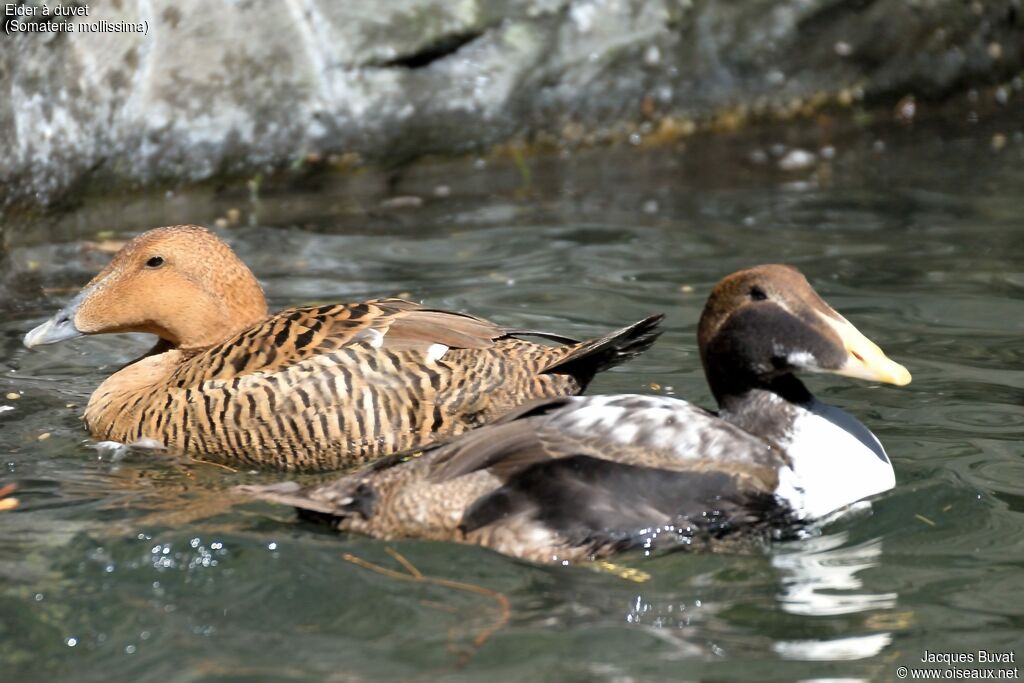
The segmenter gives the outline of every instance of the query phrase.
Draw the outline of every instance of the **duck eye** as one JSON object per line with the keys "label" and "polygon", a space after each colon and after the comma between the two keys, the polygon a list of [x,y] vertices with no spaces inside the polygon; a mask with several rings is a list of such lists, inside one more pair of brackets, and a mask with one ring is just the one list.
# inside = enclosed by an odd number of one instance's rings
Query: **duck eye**
{"label": "duck eye", "polygon": [[146,264],[145,264],[147,268],[158,268],[164,264],[164,259],[159,256],[154,256],[147,260]]}
{"label": "duck eye", "polygon": [[751,300],[758,301],[762,301],[767,299],[768,297],[765,291],[760,287],[755,285],[749,289],[749,296]]}

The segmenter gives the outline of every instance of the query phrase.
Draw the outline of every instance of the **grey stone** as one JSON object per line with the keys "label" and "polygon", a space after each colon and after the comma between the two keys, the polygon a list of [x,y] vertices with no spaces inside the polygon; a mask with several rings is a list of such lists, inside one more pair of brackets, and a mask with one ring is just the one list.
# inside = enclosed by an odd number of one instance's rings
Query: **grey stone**
{"label": "grey stone", "polygon": [[[689,0],[407,0],[333,2],[329,0],[170,1],[140,3],[88,2],[89,16],[75,19],[75,32],[8,34],[0,41],[0,140],[0,207],[23,202],[47,204],[84,190],[190,182],[284,167],[306,155],[354,152],[373,162],[392,166],[426,154],[458,154],[540,134],[572,142],[668,117],[702,121],[733,108],[758,109],[847,90],[878,100],[900,96],[939,97],[969,86],[1009,79],[1024,66],[1024,11],[1019,0],[860,0],[746,0],[742,3]],[[147,34],[82,32],[78,27],[105,21],[144,22]]]}

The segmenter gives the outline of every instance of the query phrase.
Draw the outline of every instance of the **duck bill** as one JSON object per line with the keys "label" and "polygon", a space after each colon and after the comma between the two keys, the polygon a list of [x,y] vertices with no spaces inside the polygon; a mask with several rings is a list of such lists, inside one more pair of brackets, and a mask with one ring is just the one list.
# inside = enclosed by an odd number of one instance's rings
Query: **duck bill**
{"label": "duck bill", "polygon": [[82,291],[62,309],[50,319],[33,329],[25,335],[23,342],[27,348],[56,343],[84,335],[75,325],[74,320],[79,307],[84,299],[86,292]]}
{"label": "duck bill", "polygon": [[911,383],[911,375],[905,367],[888,358],[878,346],[864,335],[854,326],[842,317],[835,318],[822,314],[822,317],[828,325],[839,337],[847,354],[847,358],[843,365],[829,371],[839,375],[866,380],[886,383],[901,386]]}

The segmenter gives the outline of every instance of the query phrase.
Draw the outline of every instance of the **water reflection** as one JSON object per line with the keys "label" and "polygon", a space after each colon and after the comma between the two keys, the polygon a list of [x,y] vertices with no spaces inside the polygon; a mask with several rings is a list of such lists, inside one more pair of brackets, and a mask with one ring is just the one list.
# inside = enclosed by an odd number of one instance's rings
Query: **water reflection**
{"label": "water reflection", "polygon": [[[711,655],[760,651],[764,657],[801,661],[844,661],[868,659],[877,655],[893,642],[892,626],[899,620],[878,618],[892,614],[898,600],[897,592],[878,592],[865,587],[863,572],[881,564],[883,544],[881,536],[851,544],[848,531],[839,531],[776,545],[729,558],[729,571],[687,552],[654,561],[653,581],[631,595],[622,619],[667,646],[661,656],[672,660]],[[685,564],[697,569],[683,583],[666,592],[659,584],[657,562]],[[800,619],[796,621],[782,619],[776,637],[757,635],[760,614],[776,609]],[[821,630],[836,637],[806,638],[807,624],[818,624]],[[847,626],[838,631],[833,626],[841,623]]]}
{"label": "water reflection", "polygon": [[892,634],[885,632],[860,636],[838,638],[829,640],[778,641],[773,647],[774,651],[785,659],[808,661],[856,660],[869,658],[878,654],[892,642]]}
{"label": "water reflection", "polygon": [[[848,532],[841,532],[805,539],[778,549],[772,556],[772,564],[781,574],[781,591],[778,597],[780,607],[787,613],[803,616],[831,616],[894,609],[899,595],[895,592],[877,593],[866,590],[859,574],[865,570],[880,565],[882,553],[882,537],[876,537],[858,544],[847,546]],[[867,659],[878,654],[892,642],[892,634],[887,632],[827,639],[779,640],[772,648],[780,656],[787,659],[821,661]]]}
{"label": "water reflection", "polygon": [[877,537],[863,543],[846,547],[848,535],[846,531],[798,541],[794,550],[780,547],[772,557],[772,563],[782,574],[782,591],[779,598],[781,608],[791,614],[807,616],[830,616],[894,608],[898,597],[897,593],[874,593],[863,591],[863,583],[858,574],[862,571],[879,565],[882,552],[882,538]]}

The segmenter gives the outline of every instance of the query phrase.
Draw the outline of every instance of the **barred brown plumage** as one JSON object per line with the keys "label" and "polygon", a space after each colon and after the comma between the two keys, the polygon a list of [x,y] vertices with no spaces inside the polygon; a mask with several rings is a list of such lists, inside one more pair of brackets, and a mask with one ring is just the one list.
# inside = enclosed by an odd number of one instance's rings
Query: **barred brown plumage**
{"label": "barred brown plumage", "polygon": [[[720,406],[717,414],[668,396],[619,395],[546,398],[523,404],[487,425],[444,443],[383,458],[365,468],[305,489],[294,483],[238,487],[241,492],[298,508],[300,516],[382,539],[422,538],[480,544],[514,556],[541,562],[563,562],[596,558],[634,547],[650,552],[660,546],[719,549],[794,533],[801,525],[896,485],[892,465],[877,438],[851,415],[816,400],[794,374],[801,371],[826,372],[903,385],[911,376],[823,300],[795,268],[770,264],[732,273],[714,286],[698,325],[698,343],[708,383]],[[574,366],[571,352],[561,367]]]}
{"label": "barred brown plumage", "polygon": [[[661,316],[654,316],[595,340],[575,344],[555,335],[516,332],[471,315],[429,308],[405,300],[391,299],[290,309],[268,317],[263,293],[252,274],[222,240],[196,225],[154,229],[132,240],[60,313],[25,336],[29,347],[86,334],[135,331],[157,334],[161,342],[149,353],[106,379],[92,395],[85,412],[85,426],[95,438],[125,443],[154,442],[175,450],[221,461],[296,470],[333,469],[427,443],[487,423],[526,400],[579,393],[596,373],[640,353],[654,342]],[[559,341],[554,347],[520,338],[530,334]]]}

